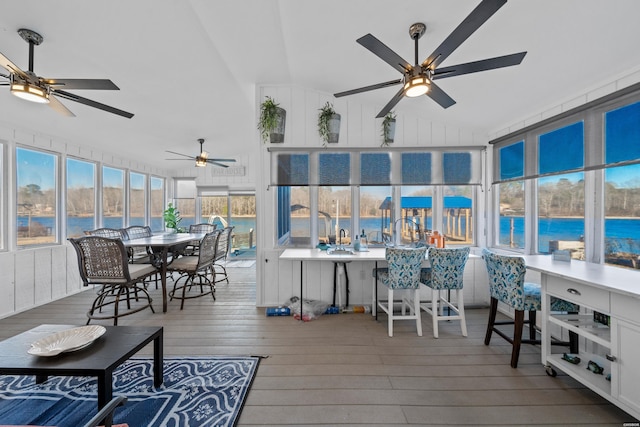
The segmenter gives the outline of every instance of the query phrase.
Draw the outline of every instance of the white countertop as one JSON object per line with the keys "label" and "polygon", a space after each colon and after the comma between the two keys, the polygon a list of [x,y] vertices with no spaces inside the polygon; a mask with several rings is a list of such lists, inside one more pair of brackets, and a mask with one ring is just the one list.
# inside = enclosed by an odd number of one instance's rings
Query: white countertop
{"label": "white countertop", "polygon": [[528,269],[554,276],[571,280],[609,291],[627,295],[636,298],[640,298],[640,271],[629,269],[574,260],[570,262],[560,261],[554,261],[551,255],[524,255],[523,258]]}

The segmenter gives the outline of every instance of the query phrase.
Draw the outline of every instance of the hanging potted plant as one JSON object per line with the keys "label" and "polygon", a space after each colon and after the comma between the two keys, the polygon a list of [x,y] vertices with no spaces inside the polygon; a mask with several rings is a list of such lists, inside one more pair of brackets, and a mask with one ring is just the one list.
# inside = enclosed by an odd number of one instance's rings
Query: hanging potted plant
{"label": "hanging potted plant", "polygon": [[318,131],[320,136],[323,141],[323,147],[328,143],[338,143],[339,137],[341,116],[333,109],[333,105],[327,101],[323,107],[319,109],[320,112],[318,116]]}
{"label": "hanging potted plant", "polygon": [[267,96],[265,100],[261,105],[258,126],[263,142],[267,142],[268,139],[271,143],[283,143],[284,141],[285,126],[286,122],[286,111],[282,108],[271,97]]}
{"label": "hanging potted plant", "polygon": [[381,146],[387,146],[394,142],[395,131],[396,123],[396,115],[393,111],[389,111],[384,117],[382,123],[382,133],[383,141]]}
{"label": "hanging potted plant", "polygon": [[174,207],[172,203],[169,203],[167,208],[163,211],[163,218],[165,223],[165,227],[168,231],[172,233],[176,233],[180,231],[180,229],[178,225],[182,219],[178,210]]}

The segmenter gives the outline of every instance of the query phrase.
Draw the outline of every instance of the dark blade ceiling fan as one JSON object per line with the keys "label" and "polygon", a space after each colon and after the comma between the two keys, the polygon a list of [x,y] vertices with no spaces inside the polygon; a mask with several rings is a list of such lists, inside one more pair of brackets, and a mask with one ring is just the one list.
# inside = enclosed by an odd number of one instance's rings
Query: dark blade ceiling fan
{"label": "dark blade ceiling fan", "polygon": [[208,158],[208,153],[203,150],[203,144],[205,140],[201,138],[197,140],[200,145],[200,154],[196,156],[193,156],[166,150],[166,152],[176,155],[186,157],[177,159],[174,158],[165,160],[177,160],[181,161],[188,160],[192,161],[195,160],[195,167],[206,167],[207,163],[226,168],[229,166],[220,162],[236,162],[236,160],[232,159]]}
{"label": "dark blade ceiling fan", "polygon": [[2,82],[0,85],[9,86],[11,93],[21,98],[38,103],[46,103],[57,112],[70,117],[76,116],[66,106],[59,101],[57,97],[76,102],[121,116],[131,118],[133,114],[68,92],[65,90],[120,90],[111,80],[105,79],[50,79],[37,76],[34,72],[34,47],[43,43],[43,37],[36,32],[28,29],[21,29],[17,32],[29,44],[29,64],[28,71],[22,70],[0,52],[0,65],[8,71],[8,75],[0,73],[9,82]]}
{"label": "dark blade ceiling fan", "polygon": [[409,63],[371,34],[359,38],[357,42],[369,50],[402,74],[402,78],[359,88],[334,94],[335,98],[401,84],[402,87],[375,117],[382,118],[405,96],[414,97],[426,94],[445,109],[453,105],[455,101],[432,81],[439,79],[516,65],[520,64],[527,52],[524,52],[439,68],[437,67],[475,31],[481,26],[499,9],[505,4],[507,0],[483,0],[441,44],[423,63],[418,63],[418,41],[427,29],[424,23],[416,23],[410,26],[409,33],[415,44],[415,66]]}

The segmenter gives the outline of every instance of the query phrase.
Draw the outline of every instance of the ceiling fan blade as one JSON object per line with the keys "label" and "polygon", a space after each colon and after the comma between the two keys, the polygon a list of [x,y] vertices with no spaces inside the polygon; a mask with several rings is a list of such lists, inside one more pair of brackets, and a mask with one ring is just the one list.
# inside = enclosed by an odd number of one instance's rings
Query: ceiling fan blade
{"label": "ceiling fan blade", "polygon": [[441,106],[445,109],[455,104],[456,102],[438,86],[435,83],[431,82],[429,91],[426,95],[430,97]]}
{"label": "ceiling fan blade", "polygon": [[188,159],[192,159],[195,160],[195,157],[193,156],[188,155],[171,151],[167,150],[165,151],[168,153],[170,153],[176,155],[187,157]]}
{"label": "ceiling fan blade", "polygon": [[368,34],[356,40],[357,42],[369,50],[384,61],[400,72],[404,73],[413,69],[413,66],[388,47],[374,36],[372,34]]}
{"label": "ceiling fan blade", "polygon": [[52,94],[59,96],[66,99],[70,100],[105,111],[128,118],[132,118],[134,114],[91,100],[68,92],[52,88]]}
{"label": "ceiling fan blade", "polygon": [[225,168],[228,168],[229,166],[222,163],[217,162],[212,159],[207,159],[206,162],[211,164]]}
{"label": "ceiling fan blade", "polygon": [[68,117],[75,117],[75,114],[72,112],[64,105],[54,96],[50,96],[49,99],[49,105],[52,109],[61,114]]}
{"label": "ceiling fan blade", "polygon": [[508,55],[482,60],[446,67],[436,69],[431,79],[438,79],[478,72],[505,67],[517,65],[521,63],[527,52],[521,52],[514,54]]}
{"label": "ceiling fan blade", "polygon": [[11,73],[14,73],[19,75],[24,78],[27,78],[27,74],[16,65],[14,63],[1,53],[0,54],[0,66],[1,66]]}
{"label": "ceiling fan blade", "polygon": [[226,159],[214,158],[210,158],[212,159],[208,159],[208,161],[223,162],[236,162],[236,160],[234,159]]}
{"label": "ceiling fan blade", "polygon": [[393,109],[398,102],[404,97],[404,88],[401,88],[394,96],[377,115],[376,118],[382,118]]}
{"label": "ceiling fan blade", "polygon": [[192,158],[178,159],[171,158],[170,159],[166,159],[164,160],[173,161],[192,161],[196,159]]}
{"label": "ceiling fan blade", "polygon": [[42,79],[45,83],[60,89],[89,90],[120,90],[110,79]]}
{"label": "ceiling fan blade", "polygon": [[474,32],[481,26],[496,12],[505,4],[507,0],[483,0],[461,23],[422,64],[423,67],[427,67],[433,70],[441,63],[470,36]]}
{"label": "ceiling fan blade", "polygon": [[368,91],[387,87],[402,83],[402,79],[397,79],[391,81],[380,83],[351,90],[340,92],[333,95],[336,97],[341,97],[355,94]]}

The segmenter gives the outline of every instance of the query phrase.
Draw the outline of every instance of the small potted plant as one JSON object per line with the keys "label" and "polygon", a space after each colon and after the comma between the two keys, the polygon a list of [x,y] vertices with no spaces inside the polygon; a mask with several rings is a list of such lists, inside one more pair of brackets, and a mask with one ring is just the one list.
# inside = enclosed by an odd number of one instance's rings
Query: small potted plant
{"label": "small potted plant", "polygon": [[178,224],[179,224],[182,219],[178,210],[174,207],[172,203],[169,203],[167,208],[163,211],[163,217],[165,224],[165,228],[172,233],[176,233],[180,231]]}
{"label": "small potted plant", "polygon": [[387,146],[394,142],[395,131],[396,123],[396,115],[393,111],[389,111],[384,117],[382,123],[382,132],[383,142],[381,146]]}
{"label": "small potted plant", "polygon": [[265,100],[260,107],[260,115],[258,125],[263,142],[267,142],[268,139],[271,143],[283,143],[284,141],[285,126],[286,122],[286,111],[282,108],[271,97],[267,96]]}
{"label": "small potted plant", "polygon": [[318,116],[318,131],[325,147],[327,143],[338,143],[339,137],[341,116],[335,112],[332,103],[327,102],[323,107],[319,109],[320,112]]}

